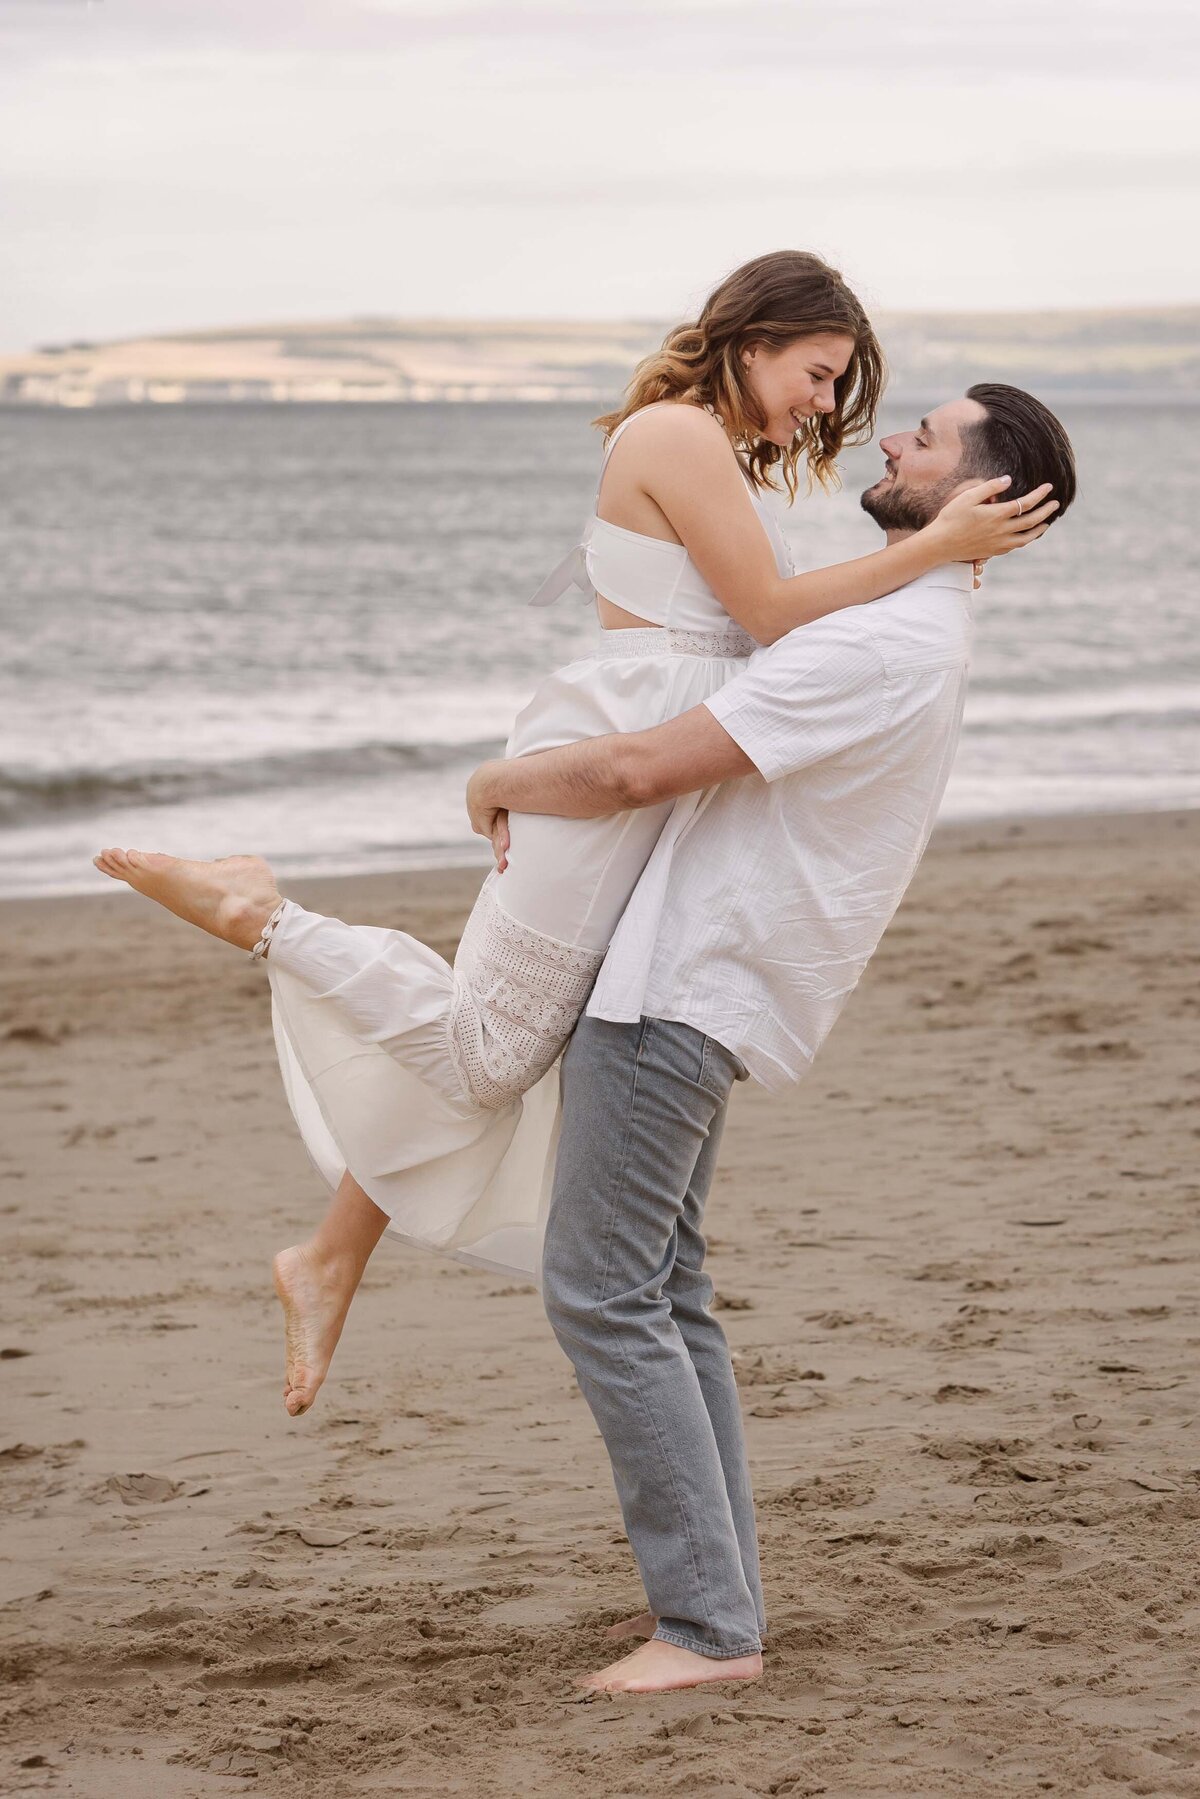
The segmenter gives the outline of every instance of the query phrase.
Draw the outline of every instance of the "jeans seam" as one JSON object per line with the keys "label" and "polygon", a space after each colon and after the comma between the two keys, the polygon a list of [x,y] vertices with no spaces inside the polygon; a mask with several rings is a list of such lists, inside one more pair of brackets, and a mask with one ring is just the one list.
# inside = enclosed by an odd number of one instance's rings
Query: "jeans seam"
{"label": "jeans seam", "polygon": [[[713,1626],[704,1583],[697,1562],[694,1542],[686,1509],[675,1481],[674,1470],[656,1420],[645,1399],[619,1332],[615,1330],[604,1308],[604,1299],[597,1301],[597,1311],[619,1352],[634,1394],[650,1425],[659,1448],[683,1526],[698,1595],[705,1608],[706,1627],[711,1631]],[[638,1098],[642,1048],[653,1020],[643,1017],[634,1064],[632,1088],[622,1143],[618,1174],[618,1187],[624,1182],[632,1124]],[[600,1283],[601,1295],[606,1287],[618,1207],[614,1205],[611,1212],[604,1267]]]}
{"label": "jeans seam", "polygon": [[675,1480],[673,1467],[657,1422],[635,1378],[635,1371],[620,1337],[606,1313],[601,1309],[599,1313],[609,1335],[615,1342],[638,1402],[651,1426],[660,1451],[683,1526],[698,1596],[705,1609],[705,1627],[712,1631],[714,1627],[708,1605],[706,1587],[699,1568],[687,1510]]}
{"label": "jeans seam", "polygon": [[732,1659],[761,1652],[761,1643],[757,1641],[748,1645],[731,1649],[720,1649],[707,1645],[699,1647],[699,1639],[659,1626],[654,1633],[654,1639],[666,1641],[713,1659]]}
{"label": "jeans seam", "polygon": [[[649,1019],[642,1018],[634,1059],[632,1084],[629,1107],[626,1116],[616,1174],[617,1186],[623,1185],[628,1161],[629,1142],[632,1129],[632,1120],[638,1095],[641,1050],[649,1025]],[[608,1232],[605,1241],[605,1258],[599,1284],[601,1295],[607,1286],[613,1240],[616,1226],[616,1206],[611,1209]]]}

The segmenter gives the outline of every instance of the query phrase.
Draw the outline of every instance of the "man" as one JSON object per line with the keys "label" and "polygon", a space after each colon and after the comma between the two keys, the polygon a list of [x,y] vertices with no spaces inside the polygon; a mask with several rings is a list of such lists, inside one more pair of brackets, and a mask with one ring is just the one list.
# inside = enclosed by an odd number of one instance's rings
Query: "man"
{"label": "man", "polygon": [[[754,653],[746,670],[704,704],[651,731],[599,738],[479,769],[468,791],[473,824],[505,854],[507,810],[596,817],[706,789],[705,800],[680,828],[668,823],[631,899],[562,1063],[562,1131],[542,1259],[543,1304],[606,1442],[626,1527],[651,1609],[611,1634],[650,1635],[634,1652],[581,1683],[602,1690],[651,1691],[760,1674],[764,1615],[752,1499],[736,1386],[724,1333],[711,1314],[701,1221],[732,1083],[749,1075],[774,1090],[802,1076],[870,958],[924,851],[952,762],[962,715],[971,639],[971,565],[950,563],[880,601],[835,612]],[[1030,394],[988,383],[931,412],[918,429],[881,440],[887,467],[861,501],[892,542],[925,525],[960,487],[1006,473],[1016,494],[1050,480],[1061,517],[1076,492],[1072,448],[1059,422]]]}

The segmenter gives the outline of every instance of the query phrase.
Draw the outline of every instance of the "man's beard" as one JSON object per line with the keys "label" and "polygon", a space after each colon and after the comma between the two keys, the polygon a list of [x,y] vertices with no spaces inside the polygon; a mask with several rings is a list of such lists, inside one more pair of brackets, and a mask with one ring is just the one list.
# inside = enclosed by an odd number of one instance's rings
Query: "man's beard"
{"label": "man's beard", "polygon": [[883,529],[915,531],[921,529],[935,517],[959,481],[958,475],[940,482],[936,487],[914,491],[903,487],[895,477],[885,477],[864,492],[860,498],[861,508]]}

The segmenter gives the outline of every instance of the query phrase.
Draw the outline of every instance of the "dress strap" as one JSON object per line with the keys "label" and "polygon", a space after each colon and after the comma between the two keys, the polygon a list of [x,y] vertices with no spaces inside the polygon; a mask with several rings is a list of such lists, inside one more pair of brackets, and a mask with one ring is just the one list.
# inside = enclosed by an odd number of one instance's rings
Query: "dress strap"
{"label": "dress strap", "polygon": [[586,554],[606,466],[616,441],[630,423],[659,406],[677,402],[659,401],[638,409],[616,427],[606,443],[592,504],[591,513],[579,542],[573,546],[548,575],[528,602],[529,606],[542,607],[551,605],[571,588],[576,588],[583,602],[594,602],[596,591],[587,572]]}
{"label": "dress strap", "polygon": [[626,428],[636,419],[658,406],[670,402],[657,402],[649,406],[641,408],[627,416],[613,431],[605,445],[593,501],[593,512],[598,501],[604,474],[610,455],[617,441]]}
{"label": "dress strap", "polygon": [[572,588],[578,589],[578,597],[585,602],[594,602],[596,594],[587,571],[586,553],[605,468],[616,441],[627,426],[652,407],[645,407],[631,414],[616,427],[606,443],[592,504],[591,513],[579,542],[571,548],[546,577],[528,603],[532,607],[545,607],[554,603]]}

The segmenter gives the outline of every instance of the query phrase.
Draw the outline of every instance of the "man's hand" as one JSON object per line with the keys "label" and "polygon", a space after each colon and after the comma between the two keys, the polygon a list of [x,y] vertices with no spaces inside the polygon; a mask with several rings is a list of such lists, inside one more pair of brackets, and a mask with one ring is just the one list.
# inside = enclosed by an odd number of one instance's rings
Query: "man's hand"
{"label": "man's hand", "polygon": [[503,768],[503,762],[494,761],[481,764],[470,777],[467,788],[467,805],[472,831],[491,840],[499,872],[503,872],[507,865],[507,853],[510,847],[508,813],[495,796],[495,782],[497,771]]}
{"label": "man's hand", "polygon": [[502,809],[495,812],[491,837],[498,872],[503,872],[507,866],[507,855],[510,847],[509,816],[507,809]]}

